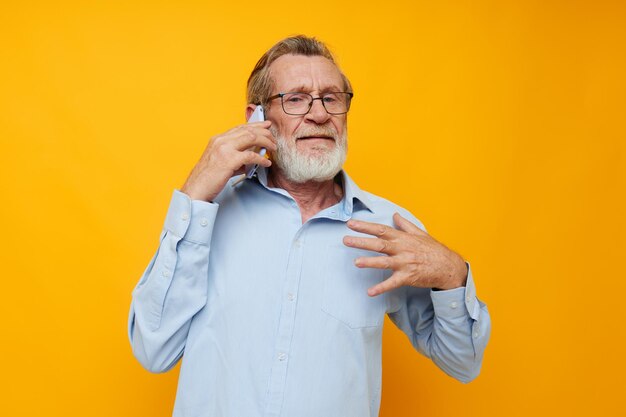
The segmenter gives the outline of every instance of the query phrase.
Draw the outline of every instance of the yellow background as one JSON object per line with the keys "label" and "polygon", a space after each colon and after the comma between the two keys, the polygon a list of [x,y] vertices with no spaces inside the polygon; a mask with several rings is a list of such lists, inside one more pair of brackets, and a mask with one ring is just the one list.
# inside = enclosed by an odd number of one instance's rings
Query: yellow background
{"label": "yellow background", "polygon": [[2,415],[12,416],[171,416],[178,370],[162,375],[149,374],[133,359],[125,331],[130,294],[155,249],[172,190],[181,186],[210,137],[244,121],[245,80],[259,56],[278,39],[298,32],[318,36],[334,49],[356,92],[350,116],[350,147],[347,169],[361,187],[404,205],[426,224],[432,234],[472,262],[480,297],[488,303],[494,324],[481,375],[468,386],[454,381],[413,351],[404,335],[386,322],[382,416],[493,416],[616,415],[624,411],[624,281],[625,143],[626,6],[621,1],[324,1],[279,1],[195,2],[3,2],[0,9],[1,266]]}

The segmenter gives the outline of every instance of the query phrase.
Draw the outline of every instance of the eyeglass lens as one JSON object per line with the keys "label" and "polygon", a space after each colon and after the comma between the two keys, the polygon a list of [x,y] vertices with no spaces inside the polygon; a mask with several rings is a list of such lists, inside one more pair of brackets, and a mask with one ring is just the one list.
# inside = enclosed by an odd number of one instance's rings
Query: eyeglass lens
{"label": "eyeglass lens", "polygon": [[[298,115],[302,115],[308,113],[314,99],[309,93],[287,93],[282,96],[282,103],[284,111],[289,114]],[[334,93],[327,93],[321,96],[320,98],[327,112],[331,114],[340,114],[348,112],[351,96],[347,93],[341,92],[336,92]]]}

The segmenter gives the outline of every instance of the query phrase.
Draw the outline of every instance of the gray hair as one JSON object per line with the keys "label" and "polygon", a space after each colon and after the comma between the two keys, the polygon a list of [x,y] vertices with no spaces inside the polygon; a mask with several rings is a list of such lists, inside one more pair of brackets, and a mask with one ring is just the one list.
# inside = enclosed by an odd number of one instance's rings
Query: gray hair
{"label": "gray hair", "polygon": [[312,37],[308,37],[303,35],[299,35],[286,38],[277,43],[264,54],[259,60],[253,70],[248,80],[247,87],[247,102],[254,104],[265,104],[272,91],[273,85],[273,80],[269,71],[269,67],[275,60],[284,55],[322,56],[332,62],[339,70],[344,83],[344,91],[352,92],[351,83],[339,68],[333,55],[326,45],[322,42]]}

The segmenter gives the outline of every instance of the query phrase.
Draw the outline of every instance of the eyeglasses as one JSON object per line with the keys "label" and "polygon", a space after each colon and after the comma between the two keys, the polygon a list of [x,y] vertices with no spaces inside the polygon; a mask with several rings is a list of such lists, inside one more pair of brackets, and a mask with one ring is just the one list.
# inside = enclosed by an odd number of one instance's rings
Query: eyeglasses
{"label": "eyeglasses", "polygon": [[314,100],[320,100],[325,110],[332,115],[338,115],[347,113],[350,107],[352,97],[354,93],[348,92],[334,92],[326,93],[318,97],[314,98],[311,94],[299,92],[293,92],[289,93],[280,93],[268,98],[268,102],[280,97],[283,110],[286,114],[293,115],[305,115],[311,110]]}

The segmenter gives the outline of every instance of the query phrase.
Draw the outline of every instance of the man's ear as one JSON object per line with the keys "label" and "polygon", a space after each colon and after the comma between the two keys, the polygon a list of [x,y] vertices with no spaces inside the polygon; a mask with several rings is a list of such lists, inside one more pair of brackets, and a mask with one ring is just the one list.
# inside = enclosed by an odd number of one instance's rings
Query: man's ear
{"label": "man's ear", "polygon": [[248,104],[246,107],[245,113],[245,117],[246,121],[248,121],[257,106],[258,105],[252,104]]}

